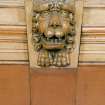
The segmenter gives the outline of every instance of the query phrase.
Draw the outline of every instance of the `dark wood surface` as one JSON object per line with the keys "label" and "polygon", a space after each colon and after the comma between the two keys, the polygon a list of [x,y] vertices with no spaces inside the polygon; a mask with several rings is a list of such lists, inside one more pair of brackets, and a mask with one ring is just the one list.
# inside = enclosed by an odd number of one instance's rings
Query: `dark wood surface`
{"label": "dark wood surface", "polygon": [[100,66],[96,65],[98,66],[81,66],[75,71],[72,70],[68,72],[68,71],[49,72],[43,73],[36,72],[32,72],[31,77],[31,99],[32,105],[101,105],[105,103],[104,99],[105,95],[105,66]]}
{"label": "dark wood surface", "polygon": [[[31,71],[29,74],[29,67],[26,65],[0,65],[0,104],[3,105],[101,105],[105,103],[104,99],[105,95],[105,66],[83,66],[79,67],[77,71],[70,70],[64,71],[65,70],[53,71],[54,72],[50,71],[45,72]],[[30,93],[30,88],[31,90],[31,96]],[[31,104],[30,102],[31,100]]]}
{"label": "dark wood surface", "polygon": [[76,96],[76,72],[72,71],[68,72],[60,71],[56,72],[41,72],[43,73],[37,72],[32,72],[31,81],[31,97],[32,105],[75,105],[76,99],[75,94]]}
{"label": "dark wood surface", "polygon": [[30,99],[29,86],[29,78],[28,67],[25,65],[0,65],[0,105],[29,105],[30,100],[29,97]]}
{"label": "dark wood surface", "polygon": [[105,66],[89,66],[87,67],[80,67],[78,73],[78,78],[77,93],[77,105],[101,105],[105,104]]}

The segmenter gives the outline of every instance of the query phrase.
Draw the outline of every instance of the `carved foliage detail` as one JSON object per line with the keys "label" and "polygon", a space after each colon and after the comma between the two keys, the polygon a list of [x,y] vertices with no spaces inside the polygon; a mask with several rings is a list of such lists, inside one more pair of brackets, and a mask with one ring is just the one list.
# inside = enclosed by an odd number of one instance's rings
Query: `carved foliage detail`
{"label": "carved foliage detail", "polygon": [[[66,4],[66,0],[51,0],[53,1],[48,1],[44,3],[38,2],[38,1],[33,4],[33,17],[32,24],[33,22],[32,31],[32,37],[35,50],[36,51],[38,52],[38,56],[37,63],[38,66],[55,66],[62,67],[70,65],[70,55],[71,51],[73,48],[75,32],[74,17],[74,6],[67,2]],[[45,0],[41,0],[43,1]]]}

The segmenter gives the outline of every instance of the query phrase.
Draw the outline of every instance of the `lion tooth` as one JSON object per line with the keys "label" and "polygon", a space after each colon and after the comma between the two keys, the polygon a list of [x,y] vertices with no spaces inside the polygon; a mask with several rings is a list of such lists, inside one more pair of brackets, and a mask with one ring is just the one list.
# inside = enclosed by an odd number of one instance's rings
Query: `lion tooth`
{"label": "lion tooth", "polygon": [[46,38],[44,37],[45,42],[46,40]]}
{"label": "lion tooth", "polygon": [[51,39],[49,39],[49,42],[51,42]]}
{"label": "lion tooth", "polygon": [[59,42],[58,41],[58,39],[55,39],[55,43]]}
{"label": "lion tooth", "polygon": [[45,39],[46,40],[47,40],[46,36]]}
{"label": "lion tooth", "polygon": [[53,43],[53,39],[51,39],[51,43]]}
{"label": "lion tooth", "polygon": [[59,39],[57,39],[57,43],[59,43]]}
{"label": "lion tooth", "polygon": [[49,38],[47,38],[47,41],[49,41]]}
{"label": "lion tooth", "polygon": [[53,39],[53,43],[55,43],[55,39]]}
{"label": "lion tooth", "polygon": [[63,41],[61,40],[63,39],[59,38],[59,42]]}
{"label": "lion tooth", "polygon": [[55,39],[53,39],[53,43],[55,43]]}

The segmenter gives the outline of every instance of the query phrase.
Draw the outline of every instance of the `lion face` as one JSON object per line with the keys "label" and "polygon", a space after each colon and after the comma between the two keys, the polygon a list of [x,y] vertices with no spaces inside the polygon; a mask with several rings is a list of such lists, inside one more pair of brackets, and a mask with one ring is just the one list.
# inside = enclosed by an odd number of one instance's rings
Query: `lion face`
{"label": "lion face", "polygon": [[[33,33],[32,33],[33,38],[34,46],[38,52],[38,57],[37,64],[40,66],[66,66],[70,64],[69,50],[72,48],[74,32],[74,14],[73,7],[68,4],[70,3],[60,2],[56,0],[51,0],[55,2],[53,2],[39,3],[35,3],[33,7]],[[64,1],[66,0],[62,0],[60,1]]]}
{"label": "lion face", "polygon": [[[38,24],[37,28],[37,32],[40,33],[42,48],[49,50],[63,49],[68,43],[71,39],[70,39],[72,35],[74,26],[73,25],[73,11],[66,3],[65,5],[60,3],[51,3],[47,4],[46,2],[46,4],[34,6],[34,10],[38,16],[35,15],[35,19],[37,17],[37,26]],[[34,23],[34,27],[36,27],[35,24]]]}
{"label": "lion face", "polygon": [[42,39],[43,43],[43,47],[47,49],[60,49],[64,48],[66,42],[67,36],[72,30],[72,28],[70,24],[70,22],[69,13],[66,11],[61,10],[63,11],[58,11],[46,12],[42,13],[39,18],[39,32],[42,33],[43,41]]}

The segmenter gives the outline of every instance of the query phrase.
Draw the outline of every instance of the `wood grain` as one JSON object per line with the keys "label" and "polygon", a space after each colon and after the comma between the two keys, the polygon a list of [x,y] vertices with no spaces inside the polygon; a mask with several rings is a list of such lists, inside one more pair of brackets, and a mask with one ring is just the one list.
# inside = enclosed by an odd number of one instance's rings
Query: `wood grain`
{"label": "wood grain", "polygon": [[[26,36],[26,26],[22,25],[24,26],[18,25],[20,26],[16,25],[0,25],[0,36],[5,35],[8,37],[9,40],[9,36],[10,38],[12,34],[13,38],[15,36],[19,36],[17,35],[21,36],[20,35],[25,37],[24,38],[25,40]],[[13,35],[14,35],[14,36],[13,36]]]}
{"label": "wood grain", "polygon": [[[55,105],[85,105],[99,105],[104,103],[105,91],[105,66],[98,66],[100,65],[94,66],[88,66],[84,65],[86,66],[81,66],[78,68],[78,72],[74,71],[65,71],[63,70],[55,72],[56,71],[48,71],[44,72],[32,71],[31,74],[31,104],[33,105],[37,104],[44,105],[54,104]],[[3,105],[30,105],[29,82],[29,74],[28,70],[29,70],[27,65],[0,65],[0,103]]]}
{"label": "wood grain", "polygon": [[80,67],[78,73],[78,82],[77,93],[78,91],[77,96],[77,104],[80,105],[102,105],[105,101],[104,96],[105,98],[105,66],[101,66],[97,65],[98,66],[88,66]]}
{"label": "wood grain", "polygon": [[102,65],[103,64],[104,66],[105,62],[105,55],[104,51],[100,52],[102,51],[98,52],[94,51],[86,52],[88,51],[84,51],[80,53],[79,61],[82,66],[82,62],[84,65],[84,62],[87,66],[88,64],[91,65],[97,64]]}
{"label": "wood grain", "polygon": [[29,102],[30,104],[30,99],[29,78],[28,66],[24,65],[0,65],[0,104],[5,105],[30,105]]}
{"label": "wood grain", "polygon": [[48,72],[44,70],[46,72],[42,72],[32,71],[31,74],[31,104],[34,105],[50,105],[48,104],[55,105],[77,105],[75,104],[76,100],[76,96],[75,98],[76,92],[75,94],[76,86],[76,72],[74,71],[67,71],[57,70],[58,72],[51,70],[53,71],[48,71]]}
{"label": "wood grain", "polygon": [[103,0],[84,0],[84,7],[105,7],[105,1]]}
{"label": "wood grain", "polygon": [[0,8],[0,25],[21,25],[19,26],[23,25],[26,25],[25,18],[25,12],[23,8]]}
{"label": "wood grain", "polygon": [[24,5],[24,0],[0,0],[0,7],[23,7]]}
{"label": "wood grain", "polygon": [[83,25],[92,26],[105,26],[105,13],[104,15],[105,9],[103,8],[84,8],[83,22]]}
{"label": "wood grain", "polygon": [[77,68],[78,66],[79,59],[80,49],[80,42],[82,29],[81,25],[82,27],[83,13],[83,8],[84,0],[79,0],[75,1],[75,22],[76,20],[75,29],[76,33],[75,40],[74,39],[75,43],[74,48],[72,53],[71,54],[71,68]]}

